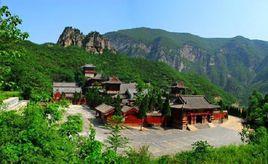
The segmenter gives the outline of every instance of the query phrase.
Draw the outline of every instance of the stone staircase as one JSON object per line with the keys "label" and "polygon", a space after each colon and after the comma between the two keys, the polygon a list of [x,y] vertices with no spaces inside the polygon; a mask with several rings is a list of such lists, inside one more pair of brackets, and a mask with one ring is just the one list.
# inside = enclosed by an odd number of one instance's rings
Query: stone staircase
{"label": "stone staircase", "polygon": [[3,105],[5,110],[18,110],[27,106],[28,102],[27,100],[19,100],[19,98],[17,97],[10,97],[10,98],[3,100]]}
{"label": "stone staircase", "polygon": [[193,125],[188,124],[187,127],[188,130],[191,131],[197,131],[198,129]]}

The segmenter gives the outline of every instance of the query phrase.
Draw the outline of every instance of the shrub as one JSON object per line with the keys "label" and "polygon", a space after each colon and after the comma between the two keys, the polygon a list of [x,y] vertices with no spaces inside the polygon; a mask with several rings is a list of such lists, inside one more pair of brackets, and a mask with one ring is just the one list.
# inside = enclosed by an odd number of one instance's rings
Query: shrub
{"label": "shrub", "polygon": [[59,104],[53,103],[48,103],[45,108],[44,111],[45,117],[46,115],[51,123],[57,121],[61,119],[63,115],[63,110],[64,110]]}
{"label": "shrub", "polygon": [[61,132],[61,134],[66,135],[73,135],[77,134],[82,131],[83,123],[82,117],[79,115],[71,115],[73,116],[68,116],[67,118],[67,122],[66,122],[62,125],[60,130]]}

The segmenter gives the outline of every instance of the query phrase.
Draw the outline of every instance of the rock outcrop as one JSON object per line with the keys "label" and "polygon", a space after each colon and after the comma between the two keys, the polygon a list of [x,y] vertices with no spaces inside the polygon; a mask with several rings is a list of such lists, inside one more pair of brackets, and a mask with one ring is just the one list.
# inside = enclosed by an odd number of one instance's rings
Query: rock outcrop
{"label": "rock outcrop", "polygon": [[115,53],[115,49],[111,47],[109,40],[101,35],[100,33],[96,32],[90,32],[89,34],[85,35],[78,29],[77,29],[70,27],[66,27],[60,36],[57,43],[62,46],[66,47],[74,45],[85,49],[87,51],[93,53],[101,54],[103,53],[105,49],[109,50],[114,53]]}

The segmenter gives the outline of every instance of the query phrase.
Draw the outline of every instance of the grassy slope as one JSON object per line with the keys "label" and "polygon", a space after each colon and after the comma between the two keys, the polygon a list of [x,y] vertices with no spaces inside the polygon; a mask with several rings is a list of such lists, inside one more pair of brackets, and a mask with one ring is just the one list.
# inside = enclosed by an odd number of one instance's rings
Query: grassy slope
{"label": "grassy slope", "polygon": [[44,88],[39,92],[51,92],[51,85],[52,81],[75,81],[75,72],[79,71],[80,67],[86,63],[92,63],[96,65],[99,72],[103,73],[105,75],[114,75],[119,76],[120,79],[126,82],[133,81],[150,81],[154,85],[163,88],[167,88],[171,83],[182,79],[185,82],[186,86],[192,89],[193,93],[200,94],[204,94],[211,100],[216,96],[221,96],[225,101],[232,102],[236,99],[218,87],[214,85],[206,79],[193,74],[186,74],[180,73],[166,64],[159,62],[152,62],[144,59],[136,58],[132,58],[122,55],[112,55],[108,54],[100,55],[92,55],[79,48],[75,47],[63,48],[56,45],[47,44],[43,45],[37,45],[30,42],[24,42],[19,45],[25,48],[26,54],[23,58],[15,62],[15,66],[13,71],[17,74],[17,81],[19,85],[25,87],[24,85],[33,86],[37,89]]}

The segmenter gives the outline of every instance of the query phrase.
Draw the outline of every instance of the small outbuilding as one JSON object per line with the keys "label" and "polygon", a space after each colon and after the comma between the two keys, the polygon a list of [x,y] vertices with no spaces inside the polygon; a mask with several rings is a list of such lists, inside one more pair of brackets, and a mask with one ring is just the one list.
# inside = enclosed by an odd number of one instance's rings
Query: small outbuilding
{"label": "small outbuilding", "polygon": [[113,115],[115,110],[115,108],[114,107],[103,103],[104,104],[98,105],[100,106],[95,107],[96,112],[96,116],[100,118],[103,122],[104,123],[110,122],[109,121]]}
{"label": "small outbuilding", "polygon": [[69,99],[73,99],[75,94],[81,94],[82,90],[81,87],[79,87],[76,83],[72,82],[53,82],[53,99],[56,100],[60,100],[64,95],[64,97]]}
{"label": "small outbuilding", "polygon": [[121,109],[123,117],[124,117],[124,124],[130,125],[133,126],[138,126],[142,123],[142,119],[138,118],[139,109],[137,107],[123,106]]}
{"label": "small outbuilding", "polygon": [[91,78],[95,77],[97,73],[96,72],[95,68],[97,68],[92,64],[86,64],[83,66],[82,67],[85,77]]}

